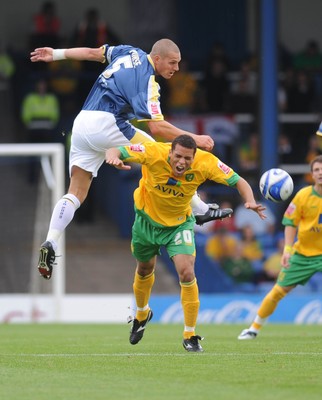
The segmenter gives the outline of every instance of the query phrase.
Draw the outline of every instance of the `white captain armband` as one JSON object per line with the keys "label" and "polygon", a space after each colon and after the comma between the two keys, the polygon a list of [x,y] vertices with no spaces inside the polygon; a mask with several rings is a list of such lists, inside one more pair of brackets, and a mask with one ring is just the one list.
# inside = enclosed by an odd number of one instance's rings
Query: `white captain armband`
{"label": "white captain armband", "polygon": [[66,59],[65,52],[66,49],[54,49],[53,52],[52,57],[53,55],[53,61],[63,60]]}

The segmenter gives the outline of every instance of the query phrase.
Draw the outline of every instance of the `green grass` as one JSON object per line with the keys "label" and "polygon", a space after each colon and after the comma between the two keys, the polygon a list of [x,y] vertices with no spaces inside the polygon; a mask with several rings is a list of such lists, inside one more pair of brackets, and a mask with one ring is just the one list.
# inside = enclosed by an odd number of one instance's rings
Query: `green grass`
{"label": "green grass", "polygon": [[142,341],[137,346],[131,346],[128,341],[129,325],[62,325],[13,324],[0,326],[0,398],[8,400],[98,400],[102,399],[179,400],[205,400],[209,399],[246,400],[285,400],[322,399],[322,326],[268,325],[257,339],[252,341],[239,341],[235,338],[244,326],[232,325],[198,325],[198,333],[206,336],[202,344],[205,351],[201,354],[186,353],[181,344],[182,326],[150,324]]}

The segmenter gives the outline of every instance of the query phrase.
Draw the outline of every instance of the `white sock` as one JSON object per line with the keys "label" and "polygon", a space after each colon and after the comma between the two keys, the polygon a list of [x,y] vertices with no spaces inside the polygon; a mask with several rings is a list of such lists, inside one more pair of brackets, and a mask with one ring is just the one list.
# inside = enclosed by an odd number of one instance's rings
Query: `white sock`
{"label": "white sock", "polygon": [[267,318],[261,318],[260,316],[256,315],[256,318],[255,316],[254,322],[260,325],[264,325],[267,321]]}
{"label": "white sock", "polygon": [[46,240],[50,241],[52,243],[54,250],[56,250],[58,241],[61,235],[73,218],[76,210],[80,207],[80,202],[77,197],[72,194],[66,194],[57,202],[54,208],[52,215]]}
{"label": "white sock", "polygon": [[200,214],[204,214],[208,211],[209,207],[208,204],[201,200],[197,193],[198,192],[196,192],[193,197],[191,203],[192,210],[194,215]]}

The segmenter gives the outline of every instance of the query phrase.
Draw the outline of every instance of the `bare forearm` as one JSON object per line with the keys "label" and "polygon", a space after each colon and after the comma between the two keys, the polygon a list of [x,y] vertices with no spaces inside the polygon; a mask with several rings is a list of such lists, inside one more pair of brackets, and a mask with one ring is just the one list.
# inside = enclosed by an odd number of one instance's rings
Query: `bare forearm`
{"label": "bare forearm", "polygon": [[121,154],[121,151],[117,148],[111,148],[107,150],[106,149],[105,155],[106,163],[118,169],[123,170],[130,170],[131,168],[131,166],[127,165],[126,166],[120,158]]}
{"label": "bare forearm", "polygon": [[241,177],[237,183],[237,185],[236,186],[238,191],[244,202],[245,203],[255,203],[254,195],[251,187],[245,179]]}
{"label": "bare forearm", "polygon": [[162,120],[160,121],[148,121],[148,125],[151,133],[154,136],[160,136],[168,141],[172,141],[178,136],[185,134],[191,136],[195,141],[198,147],[208,151],[211,151],[214,145],[214,141],[210,136],[206,135],[198,135],[188,131],[179,128],[166,121]]}
{"label": "bare forearm", "polygon": [[263,206],[255,201],[253,191],[251,187],[248,183],[244,178],[240,178],[236,186],[239,193],[242,198],[243,199],[245,208],[249,209],[257,213],[261,219],[266,219],[266,215],[264,213],[266,207]]}
{"label": "bare forearm", "polygon": [[38,48],[31,52],[30,56],[31,62],[49,62],[62,60],[66,59],[70,59],[83,61],[84,60],[91,61],[104,62],[104,56],[102,48],[90,48],[84,47],[64,49],[54,49],[50,47],[45,47],[41,48]]}
{"label": "bare forearm", "polygon": [[65,55],[67,59],[71,59],[83,61],[84,60],[88,61],[92,61],[103,62],[104,60],[103,52],[102,48],[93,48],[83,47],[80,47],[76,48],[70,48],[65,50]]}
{"label": "bare forearm", "polygon": [[107,164],[110,160],[120,158],[121,154],[121,150],[120,152],[119,148],[111,148],[105,151],[105,157]]}
{"label": "bare forearm", "polygon": [[284,234],[285,242],[285,246],[291,246],[293,245],[296,234],[297,228],[292,226],[285,226]]}
{"label": "bare forearm", "polygon": [[171,141],[176,137],[180,135],[187,134],[193,137],[198,136],[192,133],[176,127],[170,123],[166,121],[162,120],[163,121],[148,121],[148,125],[152,135],[155,136],[160,136],[168,141]]}

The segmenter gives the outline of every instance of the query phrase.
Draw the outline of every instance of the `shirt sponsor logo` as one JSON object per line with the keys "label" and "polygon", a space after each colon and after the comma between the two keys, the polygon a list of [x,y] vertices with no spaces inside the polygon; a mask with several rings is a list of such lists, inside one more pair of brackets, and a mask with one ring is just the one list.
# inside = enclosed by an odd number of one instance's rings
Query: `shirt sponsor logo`
{"label": "shirt sponsor logo", "polygon": [[230,167],[229,167],[225,164],[219,160],[218,162],[218,166],[222,171],[224,174],[228,175],[230,172],[231,171]]}
{"label": "shirt sponsor logo", "polygon": [[296,208],[295,204],[291,202],[285,212],[285,215],[289,215],[293,214],[296,209]]}
{"label": "shirt sponsor logo", "polygon": [[136,67],[142,64],[141,63],[137,50],[136,52],[136,50],[132,50],[129,52],[131,56],[131,60],[134,67]]}
{"label": "shirt sponsor logo", "polygon": [[181,192],[177,190],[171,188],[165,187],[161,185],[157,184],[159,185],[154,186],[154,188],[162,192],[162,193],[166,193],[172,195],[176,197],[184,197],[184,194]]}
{"label": "shirt sponsor logo", "polygon": [[134,152],[145,152],[145,146],[140,144],[132,144],[134,145],[130,145],[130,150]]}
{"label": "shirt sponsor logo", "polygon": [[156,115],[160,114],[159,106],[158,103],[151,103],[151,113],[152,115]]}

